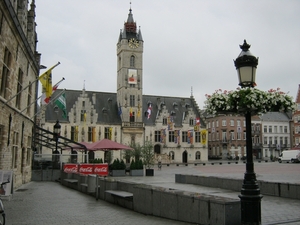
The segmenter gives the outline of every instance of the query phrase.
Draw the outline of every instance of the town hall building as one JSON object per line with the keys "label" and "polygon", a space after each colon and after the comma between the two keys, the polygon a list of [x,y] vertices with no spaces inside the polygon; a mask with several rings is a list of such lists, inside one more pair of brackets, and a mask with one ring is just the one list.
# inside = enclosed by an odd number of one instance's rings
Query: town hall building
{"label": "town hall building", "polygon": [[[67,116],[63,117],[63,112],[51,103],[45,107],[41,117],[40,126],[44,129],[48,130],[52,132],[54,124],[59,121],[61,128],[61,136],[65,137],[77,142],[87,142],[91,143],[106,138],[127,145],[134,143],[140,144],[142,147],[148,140],[152,143],[156,157],[161,156],[163,162],[190,163],[198,161],[207,161],[208,157],[207,144],[207,134],[205,124],[198,106],[191,92],[191,97],[159,96],[147,95],[143,94],[143,56],[144,44],[141,29],[138,29],[136,23],[133,18],[132,9],[130,8],[127,20],[124,24],[123,28],[120,32],[117,44],[117,88],[116,93],[100,92],[84,90],[63,90],[59,89],[55,91],[52,98],[56,98],[63,92],[65,95]],[[114,151],[113,158],[124,159],[124,151]],[[98,151],[98,156],[90,155],[90,157],[104,158],[104,152]],[[44,153],[47,149],[36,146],[40,153]]]}

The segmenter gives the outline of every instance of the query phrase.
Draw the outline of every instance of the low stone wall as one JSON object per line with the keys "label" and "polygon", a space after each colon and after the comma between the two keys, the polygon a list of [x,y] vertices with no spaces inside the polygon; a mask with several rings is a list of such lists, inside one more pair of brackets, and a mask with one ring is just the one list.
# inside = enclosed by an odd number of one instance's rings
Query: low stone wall
{"label": "low stone wall", "polygon": [[[88,178],[83,178],[84,175],[74,174],[70,176],[63,173],[61,178],[70,179],[78,179],[78,191],[84,192],[82,188],[83,184],[87,185],[86,193],[93,195],[98,199],[98,198],[147,215],[151,215],[189,223],[200,224],[223,225],[231,225],[240,224],[240,216],[241,212],[239,200],[230,198],[220,197],[197,193],[152,186],[151,185],[137,184],[132,182],[120,181],[111,177],[85,176]],[[107,193],[106,190],[114,190],[128,192],[133,194],[133,197],[129,198],[125,198]],[[62,184],[69,187],[68,182],[62,182]],[[100,189],[96,189],[96,184],[100,185]],[[93,192],[88,192],[87,190],[96,190]]]}
{"label": "low stone wall", "polygon": [[[243,181],[242,179],[224,178],[208,176],[202,176],[183,174],[175,174],[175,183],[191,184],[210,187],[218,188],[236,191],[241,191]],[[259,186],[261,194],[266,195],[296,199],[300,199],[300,184],[281,183],[277,182],[258,181]]]}

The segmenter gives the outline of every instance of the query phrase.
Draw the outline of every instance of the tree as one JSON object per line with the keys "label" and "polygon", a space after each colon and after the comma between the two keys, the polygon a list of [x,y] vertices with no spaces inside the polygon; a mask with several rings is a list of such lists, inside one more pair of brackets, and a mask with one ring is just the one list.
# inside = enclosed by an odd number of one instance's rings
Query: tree
{"label": "tree", "polygon": [[142,152],[143,162],[147,169],[150,169],[154,164],[154,153],[153,144],[149,141],[148,140],[142,148]]}
{"label": "tree", "polygon": [[131,154],[131,157],[134,157],[135,162],[139,161],[139,160],[142,156],[142,146],[138,143],[131,143],[130,147],[134,150],[130,150]]}

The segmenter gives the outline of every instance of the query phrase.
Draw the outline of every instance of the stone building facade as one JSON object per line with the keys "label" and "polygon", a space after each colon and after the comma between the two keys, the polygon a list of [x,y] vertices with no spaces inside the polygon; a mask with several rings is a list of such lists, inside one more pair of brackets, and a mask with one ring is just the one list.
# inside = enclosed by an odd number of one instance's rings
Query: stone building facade
{"label": "stone building facade", "polygon": [[13,183],[15,188],[31,180],[32,141],[32,133],[34,126],[34,121],[36,110],[36,106],[37,80],[39,72],[40,55],[36,50],[37,37],[36,33],[35,14],[35,3],[33,0],[29,6],[27,0],[2,0],[0,3],[0,83],[0,146],[0,170],[13,170]]}
{"label": "stone building facade", "polygon": [[[46,108],[45,113],[42,117],[42,128],[52,131],[57,119],[61,125],[61,135],[72,140],[80,142],[94,142],[106,138],[128,145],[132,143],[137,143],[143,146],[147,141],[151,141],[154,146],[153,150],[156,154],[156,157],[161,156],[163,162],[174,162],[179,163],[184,162],[207,161],[207,146],[206,129],[204,121],[201,117],[201,112],[193,96],[187,98],[168,96],[152,96],[143,94],[143,56],[144,44],[141,29],[137,29],[137,25],[133,18],[132,10],[130,8],[127,20],[124,25],[119,35],[117,45],[117,88],[116,93],[96,92],[85,90],[65,90],[67,113],[67,118],[63,118],[60,110],[57,115],[54,111],[55,105],[49,104]],[[114,151],[113,157],[122,159],[124,155],[124,151]],[[105,158],[104,153],[99,150],[94,157]],[[53,96],[54,99],[63,91],[58,89]],[[42,152],[47,151],[44,148]]]}

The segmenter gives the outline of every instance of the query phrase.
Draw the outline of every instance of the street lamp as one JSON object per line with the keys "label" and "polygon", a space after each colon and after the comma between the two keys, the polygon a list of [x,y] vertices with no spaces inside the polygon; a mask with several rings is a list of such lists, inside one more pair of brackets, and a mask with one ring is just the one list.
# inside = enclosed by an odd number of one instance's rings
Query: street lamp
{"label": "street lamp", "polygon": [[[262,196],[256,179],[256,175],[254,171],[253,155],[252,150],[251,118],[251,111],[247,110],[245,113],[246,127],[246,171],[244,177],[241,193],[239,197],[241,200],[241,225],[261,225],[261,200]],[[250,46],[244,39],[244,44],[239,46],[242,50],[242,51],[234,62],[235,66],[237,70],[239,81],[239,85],[243,88],[252,88],[257,85],[255,82],[256,68],[258,64],[258,58],[252,55],[249,50]]]}
{"label": "street lamp", "polygon": [[53,130],[53,134],[55,142],[56,142],[56,146],[55,150],[57,153],[58,149],[57,151],[58,140],[60,135],[61,129],[61,125],[60,125],[58,120],[57,120],[53,128],[54,128]]}

